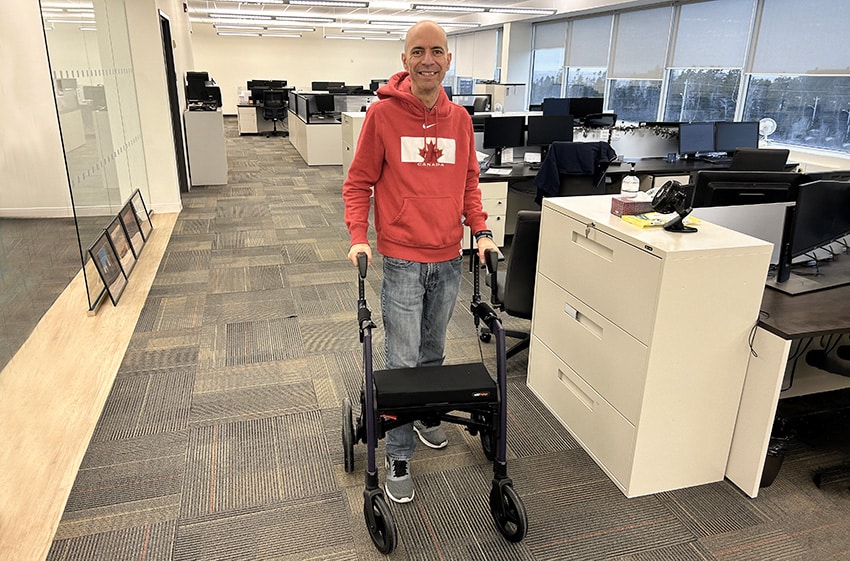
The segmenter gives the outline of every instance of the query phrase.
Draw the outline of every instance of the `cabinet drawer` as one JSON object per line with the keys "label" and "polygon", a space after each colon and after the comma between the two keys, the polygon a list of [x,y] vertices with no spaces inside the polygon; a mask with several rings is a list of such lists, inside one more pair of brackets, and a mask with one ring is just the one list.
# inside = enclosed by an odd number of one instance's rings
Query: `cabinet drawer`
{"label": "cabinet drawer", "polygon": [[568,365],[635,426],[639,417],[646,373],[647,347],[545,277],[539,276],[536,282],[535,304],[542,303],[534,306],[534,333],[543,343],[556,352],[558,358]]}
{"label": "cabinet drawer", "polygon": [[537,339],[532,337],[529,362],[528,385],[601,467],[622,487],[629,481],[635,440],[635,428],[577,375]]}
{"label": "cabinet drawer", "polygon": [[[506,213],[506,199],[482,199],[482,207],[484,211],[488,213],[488,217],[493,217],[497,216],[504,217]],[[488,218],[488,223],[490,219]]]}
{"label": "cabinet drawer", "polygon": [[604,316],[648,345],[654,318],[662,266],[662,259],[558,212],[543,212],[539,257],[539,271]]}
{"label": "cabinet drawer", "polygon": [[507,182],[483,182],[478,184],[481,191],[482,199],[506,199],[507,195]]}

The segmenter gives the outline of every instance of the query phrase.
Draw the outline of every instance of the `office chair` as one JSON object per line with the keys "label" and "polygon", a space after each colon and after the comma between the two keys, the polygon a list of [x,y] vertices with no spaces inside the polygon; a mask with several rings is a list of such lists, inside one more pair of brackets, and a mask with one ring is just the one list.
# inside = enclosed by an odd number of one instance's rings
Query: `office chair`
{"label": "office chair", "polygon": [[594,113],[592,114],[588,114],[584,119],[584,126],[591,128],[611,128],[616,124],[617,118],[617,113]]}
{"label": "office chair", "polygon": [[[517,213],[516,226],[505,267],[489,277],[485,282],[491,289],[491,303],[500,310],[513,317],[531,320],[532,315],[541,211],[522,210]],[[507,337],[518,339],[517,343],[507,349],[505,357],[509,358],[530,346],[530,332],[506,329],[505,333]],[[480,339],[486,343],[490,338],[489,329],[481,328]]]}
{"label": "office chair", "polygon": [[606,141],[595,142],[553,142],[550,147],[533,182],[537,189],[536,203],[540,204],[545,196],[574,196],[603,194],[607,193],[606,180],[606,172],[609,165],[616,157],[616,153]]}
{"label": "office chair", "polygon": [[475,97],[473,101],[473,109],[475,113],[481,112],[485,112],[489,110],[489,99],[486,97],[480,96],[482,97]]}
{"label": "office chair", "polygon": [[269,89],[264,91],[263,98],[263,119],[273,121],[273,131],[266,135],[268,137],[280,134],[287,136],[288,132],[283,130],[279,131],[276,124],[286,116],[286,103],[285,92],[282,90],[275,90]]}

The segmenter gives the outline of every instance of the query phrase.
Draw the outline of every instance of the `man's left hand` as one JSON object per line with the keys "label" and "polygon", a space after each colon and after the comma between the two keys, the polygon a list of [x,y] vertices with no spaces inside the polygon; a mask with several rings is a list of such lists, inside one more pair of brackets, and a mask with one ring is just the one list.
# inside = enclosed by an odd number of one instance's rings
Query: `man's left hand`
{"label": "man's left hand", "polygon": [[499,252],[499,248],[491,238],[483,237],[478,240],[477,244],[477,248],[479,259],[482,264],[485,263],[485,251],[489,249],[494,251]]}

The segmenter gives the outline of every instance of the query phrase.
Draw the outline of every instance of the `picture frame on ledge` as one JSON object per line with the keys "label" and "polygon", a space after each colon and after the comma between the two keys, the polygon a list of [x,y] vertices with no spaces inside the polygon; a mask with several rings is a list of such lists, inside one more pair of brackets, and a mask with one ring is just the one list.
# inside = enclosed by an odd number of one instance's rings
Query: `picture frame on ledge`
{"label": "picture frame on ledge", "polygon": [[121,219],[120,215],[116,215],[112,220],[106,229],[109,235],[110,240],[115,251],[122,269],[128,278],[136,262],[136,256],[133,250]]}
{"label": "picture frame on ledge", "polygon": [[140,191],[137,189],[130,198],[130,202],[135,211],[140,228],[141,233],[145,240],[148,239],[153,228],[149,213],[147,209]]}
{"label": "picture frame on ledge", "polygon": [[130,246],[137,261],[146,241],[141,231],[141,227],[139,223],[139,219],[129,199],[119,213],[120,220],[126,235],[130,243]]}
{"label": "picture frame on ledge", "polygon": [[114,306],[116,306],[127,284],[127,278],[115,249],[110,239],[109,234],[105,228],[88,250],[89,255],[94,264]]}
{"label": "picture frame on ledge", "polygon": [[89,315],[94,314],[100,303],[106,291],[106,287],[97,267],[94,259],[89,250],[84,268],[89,297]]}

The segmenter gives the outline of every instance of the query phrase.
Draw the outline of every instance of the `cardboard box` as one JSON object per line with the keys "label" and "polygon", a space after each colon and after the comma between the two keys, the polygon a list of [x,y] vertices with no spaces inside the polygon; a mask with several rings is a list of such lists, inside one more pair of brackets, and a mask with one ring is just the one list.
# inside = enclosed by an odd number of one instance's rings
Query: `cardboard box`
{"label": "cardboard box", "polygon": [[611,209],[611,214],[617,216],[641,214],[654,211],[651,202],[652,201],[641,200],[633,198],[627,198],[620,196],[616,196],[612,198]]}

